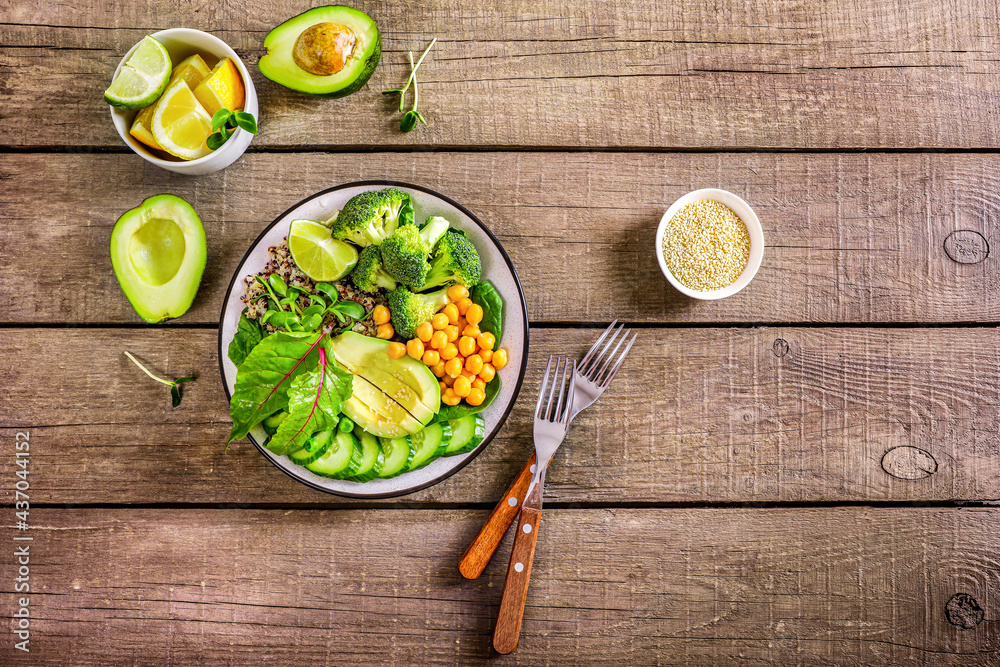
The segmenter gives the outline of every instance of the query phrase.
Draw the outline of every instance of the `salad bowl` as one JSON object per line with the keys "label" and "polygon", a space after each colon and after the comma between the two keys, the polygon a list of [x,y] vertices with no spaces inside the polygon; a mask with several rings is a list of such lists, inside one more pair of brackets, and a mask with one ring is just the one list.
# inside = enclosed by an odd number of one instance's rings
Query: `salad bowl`
{"label": "salad bowl", "polygon": [[366,181],[343,184],[321,191],[298,202],[269,224],[251,245],[239,264],[228,287],[220,318],[218,338],[220,369],[227,399],[231,399],[238,370],[225,352],[233,339],[244,305],[242,301],[244,277],[256,274],[264,268],[269,259],[268,248],[281,243],[287,235],[291,221],[296,219],[327,220],[358,193],[392,187],[403,189],[411,195],[418,221],[437,214],[447,218],[452,226],[465,232],[476,247],[481,259],[483,279],[491,282],[503,300],[503,322],[502,345],[508,350],[509,362],[501,373],[501,387],[495,399],[480,413],[485,422],[485,437],[475,449],[463,454],[439,458],[424,467],[389,478],[379,478],[362,483],[322,477],[265,447],[266,433],[260,424],[250,431],[248,438],[269,461],[294,479],[315,489],[337,495],[362,498],[382,498],[407,494],[434,485],[455,473],[469,463],[491,443],[512,410],[523,381],[528,353],[528,319],[524,295],[514,267],[499,241],[473,213],[449,198],[424,187],[391,181]]}

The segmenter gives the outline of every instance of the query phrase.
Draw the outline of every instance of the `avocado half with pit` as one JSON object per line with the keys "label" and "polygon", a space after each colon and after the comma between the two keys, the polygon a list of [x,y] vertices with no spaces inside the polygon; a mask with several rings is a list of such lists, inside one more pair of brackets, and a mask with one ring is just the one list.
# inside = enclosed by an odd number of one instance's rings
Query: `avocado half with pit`
{"label": "avocado half with pit", "polygon": [[122,290],[139,316],[150,324],[181,316],[189,309],[196,295],[206,263],[206,237],[201,221],[194,209],[185,200],[173,195],[163,194],[148,198],[137,207],[126,212],[116,222],[110,239],[110,254],[114,272]]}
{"label": "avocado half with pit", "polygon": [[382,47],[380,32],[375,22],[365,12],[345,6],[324,6],[309,10],[284,22],[270,31],[263,41],[268,53],[260,59],[258,66],[264,76],[284,86],[304,93],[334,97],[344,97],[360,89],[369,79],[380,61]]}

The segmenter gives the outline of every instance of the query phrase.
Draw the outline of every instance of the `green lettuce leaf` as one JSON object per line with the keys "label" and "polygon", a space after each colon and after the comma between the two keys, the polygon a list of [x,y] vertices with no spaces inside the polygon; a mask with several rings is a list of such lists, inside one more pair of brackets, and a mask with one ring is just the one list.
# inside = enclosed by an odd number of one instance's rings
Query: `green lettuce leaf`
{"label": "green lettuce leaf", "polygon": [[470,297],[472,301],[482,307],[484,314],[479,326],[482,331],[493,333],[496,340],[494,348],[498,350],[503,330],[503,299],[492,284],[488,281],[482,281],[471,290]]}
{"label": "green lettuce leaf", "polygon": [[239,369],[230,405],[230,412],[233,424],[228,442],[245,437],[252,428],[268,416],[287,405],[289,385],[297,376],[316,367],[319,357],[317,349],[326,333],[295,333],[279,331],[264,339],[252,349]]}
{"label": "green lettuce leaf", "polygon": [[228,348],[228,356],[238,368],[249,354],[263,338],[263,333],[260,324],[254,319],[248,318],[245,308],[239,320],[236,333]]}
{"label": "green lettuce leaf", "polygon": [[499,372],[493,380],[486,384],[484,391],[485,397],[483,402],[478,406],[472,406],[464,402],[454,406],[442,405],[442,409],[433,418],[432,422],[448,421],[469,415],[476,414],[480,412],[490,405],[499,393],[501,384]]}
{"label": "green lettuce leaf", "polygon": [[266,447],[271,451],[281,456],[301,449],[316,431],[336,428],[343,403],[352,395],[353,377],[350,373],[339,368],[334,364],[327,363],[326,355],[320,347],[320,360],[315,369],[298,375],[291,383],[288,390],[288,415],[281,423]]}

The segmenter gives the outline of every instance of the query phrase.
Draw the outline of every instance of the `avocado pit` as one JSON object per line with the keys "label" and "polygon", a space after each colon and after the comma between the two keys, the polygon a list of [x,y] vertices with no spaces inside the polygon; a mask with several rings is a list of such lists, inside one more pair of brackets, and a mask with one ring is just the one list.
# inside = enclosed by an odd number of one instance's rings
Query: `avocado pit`
{"label": "avocado pit", "polygon": [[292,55],[294,62],[302,69],[317,76],[329,76],[340,72],[353,54],[358,42],[356,34],[347,26],[331,22],[321,22],[308,27],[300,34],[295,43]]}

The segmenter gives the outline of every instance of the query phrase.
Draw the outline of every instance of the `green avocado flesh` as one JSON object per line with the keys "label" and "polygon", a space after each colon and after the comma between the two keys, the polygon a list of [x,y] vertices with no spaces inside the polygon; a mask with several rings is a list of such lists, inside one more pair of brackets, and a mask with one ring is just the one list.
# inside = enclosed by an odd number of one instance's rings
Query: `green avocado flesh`
{"label": "green avocado flesh", "polygon": [[[309,10],[284,22],[270,31],[263,41],[268,53],[261,58],[258,66],[264,76],[288,88],[309,94],[342,97],[357,91],[367,82],[379,63],[382,49],[380,32],[374,21],[365,12],[344,6],[324,6]],[[344,54],[346,61],[337,72],[327,75],[319,75],[306,70],[299,63],[304,61],[297,55],[304,51],[323,56],[323,43],[316,40],[310,41],[308,50],[298,41],[301,37],[338,35],[348,41],[344,34],[350,36],[349,43],[353,44],[353,50]],[[334,61],[339,67],[343,58],[316,58],[327,64]],[[334,30],[319,30],[333,25]],[[342,28],[347,28],[352,34],[345,33]],[[325,71],[320,66],[315,71]],[[327,48],[335,48],[332,42]]]}
{"label": "green avocado flesh", "polygon": [[197,214],[189,204],[179,197],[164,194],[146,199],[137,207],[123,214],[116,223],[111,236],[110,252],[113,269],[121,288],[135,310],[146,322],[155,323],[181,316],[189,309],[197,292],[206,262],[206,245],[204,229]]}

